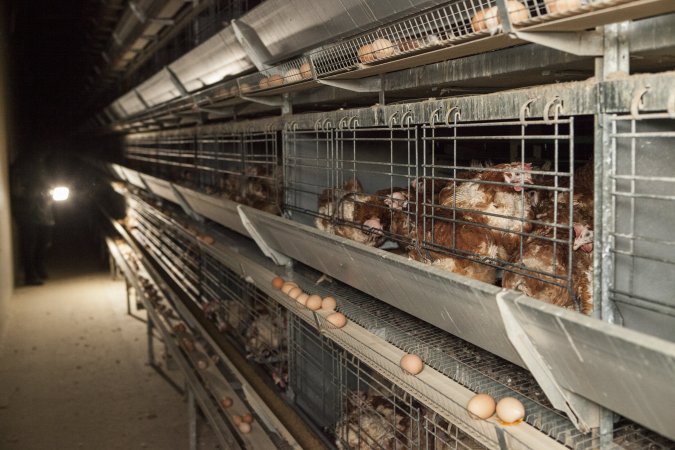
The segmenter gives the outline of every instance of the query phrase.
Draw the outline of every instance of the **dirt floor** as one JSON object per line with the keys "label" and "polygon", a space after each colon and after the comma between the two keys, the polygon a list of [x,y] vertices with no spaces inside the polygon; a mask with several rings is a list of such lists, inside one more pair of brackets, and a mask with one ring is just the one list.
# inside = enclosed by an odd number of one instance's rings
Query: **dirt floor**
{"label": "dirt floor", "polygon": [[[68,244],[57,245],[51,258],[50,279],[42,286],[17,288],[9,307],[9,318],[5,336],[0,337],[0,449],[61,450],[82,449],[154,449],[167,450],[188,448],[187,405],[185,399],[147,363],[146,328],[142,311],[135,318],[127,315],[125,284],[121,280],[113,281],[97,252],[96,241],[75,243],[68,239]],[[199,448],[216,448],[206,425],[199,426],[201,440]],[[159,361],[163,353],[163,346],[158,342],[155,352]],[[182,382],[178,373],[168,371],[181,387]]]}

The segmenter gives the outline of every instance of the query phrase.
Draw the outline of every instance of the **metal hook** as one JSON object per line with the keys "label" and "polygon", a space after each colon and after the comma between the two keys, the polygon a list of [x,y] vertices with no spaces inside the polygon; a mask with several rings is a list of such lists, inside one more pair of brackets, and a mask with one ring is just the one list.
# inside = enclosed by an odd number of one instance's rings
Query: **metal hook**
{"label": "metal hook", "polygon": [[314,125],[314,129],[315,131],[319,131],[321,122],[322,119],[317,119]]}
{"label": "metal hook", "polygon": [[630,110],[630,114],[631,118],[635,120],[639,119],[640,112],[639,111],[641,107],[644,107],[643,97],[649,90],[651,86],[646,86],[637,90],[636,90],[631,101]]}
{"label": "metal hook", "polygon": [[345,128],[345,126],[346,122],[350,119],[346,116],[343,116],[338,123],[338,127],[337,128],[341,130]]}
{"label": "metal hook", "polygon": [[324,118],[324,119],[322,123],[322,129],[323,131],[327,131],[329,129],[328,126],[332,127],[333,125],[329,118]]}
{"label": "metal hook", "polygon": [[440,113],[442,109],[441,107],[434,109],[431,113],[429,121],[431,128],[435,128],[435,124],[436,120],[434,119],[439,119],[440,121]]}
{"label": "metal hook", "polygon": [[353,129],[355,129],[358,125],[359,124],[358,117],[356,116],[351,116],[348,123],[348,128]]}
{"label": "metal hook", "polygon": [[399,115],[399,111],[395,111],[390,117],[388,121],[389,128],[393,128],[393,124],[395,121],[396,116]]}
{"label": "metal hook", "polygon": [[[545,104],[544,108],[543,117],[545,123],[549,125],[558,120],[559,115],[562,111],[563,107],[562,101],[559,96],[555,96],[555,97]],[[550,115],[550,111],[553,106],[554,108],[554,113],[553,120],[551,120]]]}
{"label": "metal hook", "polygon": [[675,90],[673,90],[670,95],[667,101],[667,111],[668,115],[672,118],[675,118]]}
{"label": "metal hook", "polygon": [[461,113],[458,107],[454,106],[448,110],[445,116],[445,123],[448,127],[452,126],[450,123],[450,117],[454,112],[453,122],[455,122],[461,117]]}
{"label": "metal hook", "polygon": [[400,124],[403,128],[405,125],[408,129],[410,127],[413,121],[412,111],[408,110],[402,115]]}
{"label": "metal hook", "polygon": [[520,121],[522,125],[527,125],[526,120],[526,116],[527,118],[530,114],[530,106],[534,101],[535,103],[536,99],[529,99],[521,106],[520,111]]}

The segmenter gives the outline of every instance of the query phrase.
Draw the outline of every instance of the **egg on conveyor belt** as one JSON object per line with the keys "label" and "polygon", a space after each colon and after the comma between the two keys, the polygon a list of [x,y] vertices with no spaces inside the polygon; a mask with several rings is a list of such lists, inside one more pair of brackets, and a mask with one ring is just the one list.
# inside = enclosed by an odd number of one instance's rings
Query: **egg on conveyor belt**
{"label": "egg on conveyor belt", "polygon": [[518,400],[512,397],[505,397],[498,402],[496,406],[496,414],[501,423],[505,425],[514,425],[520,423],[525,416],[525,410],[523,404]]}
{"label": "egg on conveyor belt", "polygon": [[342,313],[336,312],[327,316],[326,319],[329,323],[337,328],[341,328],[345,326],[347,322],[347,319]]}
{"label": "egg on conveyor belt", "polygon": [[304,79],[310,79],[312,78],[312,74],[311,67],[309,63],[310,62],[304,62],[300,67],[300,74],[303,80]]}
{"label": "egg on conveyor belt", "polygon": [[281,289],[283,293],[288,295],[291,290],[295,288],[298,288],[298,285],[296,283],[292,282],[285,282],[282,287]]}
{"label": "egg on conveyor belt", "polygon": [[284,283],[284,282],[283,278],[276,276],[278,277],[273,278],[272,282],[272,286],[276,289],[280,289],[283,287]]}
{"label": "egg on conveyor belt", "polygon": [[321,309],[329,311],[333,311],[336,309],[337,303],[335,299],[335,298],[329,296],[324,298],[322,302]]}
{"label": "egg on conveyor belt", "polygon": [[287,83],[292,83],[297,82],[302,80],[303,78],[301,74],[300,69],[296,68],[290,68],[284,75],[284,82]]}
{"label": "egg on conveyor belt", "polygon": [[299,287],[294,287],[289,291],[287,295],[291,298],[293,299],[297,299],[303,292]]}
{"label": "egg on conveyor belt", "polygon": [[309,294],[303,292],[303,293],[298,296],[295,300],[305,306],[309,298]]}
{"label": "egg on conveyor belt", "polygon": [[467,408],[470,416],[475,419],[488,419],[495,413],[496,405],[494,398],[487,394],[477,394],[468,401]]}
{"label": "egg on conveyor belt", "polygon": [[322,305],[322,298],[318,295],[311,295],[307,300],[305,306],[311,310],[315,311],[320,309]]}
{"label": "egg on conveyor belt", "polygon": [[419,356],[412,354],[405,354],[400,361],[400,367],[406,372],[412,375],[416,375],[420,373],[424,369],[424,364],[422,360]]}

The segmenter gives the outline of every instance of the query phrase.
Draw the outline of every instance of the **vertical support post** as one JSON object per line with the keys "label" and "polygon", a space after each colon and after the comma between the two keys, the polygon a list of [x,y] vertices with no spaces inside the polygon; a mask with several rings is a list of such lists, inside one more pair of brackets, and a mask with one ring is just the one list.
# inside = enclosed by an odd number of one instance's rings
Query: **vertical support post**
{"label": "vertical support post", "polygon": [[125,277],[126,289],[126,294],[127,310],[127,314],[131,316],[131,304],[130,291],[132,287],[127,279]]}
{"label": "vertical support post", "polygon": [[150,316],[148,314],[147,325],[147,334],[148,356],[148,361],[149,365],[154,366],[155,364],[154,346],[153,337],[153,326],[154,328],[153,322]]}
{"label": "vertical support post", "polygon": [[293,113],[293,106],[290,97],[290,93],[283,93],[282,96],[281,114],[284,115],[288,115]]}
{"label": "vertical support post", "polygon": [[[594,160],[595,189],[594,194],[594,229],[596,240],[593,265],[594,269],[594,307],[593,316],[611,323],[616,323],[621,320],[608,292],[613,284],[613,261],[611,253],[611,237],[613,217],[612,201],[610,193],[610,177],[614,158],[611,139],[611,119],[606,113],[606,102],[603,82],[611,75],[630,72],[630,51],[627,38],[629,23],[625,22],[601,27],[603,34],[603,56],[595,59],[595,74],[598,84],[597,102],[598,108],[595,115]],[[599,428],[601,449],[608,449],[613,443],[613,412],[602,408]]]}
{"label": "vertical support post", "polygon": [[197,438],[197,420],[196,407],[194,395],[192,388],[188,386],[187,393],[188,399],[187,403],[188,409],[189,445],[189,450],[197,450],[198,439]]}
{"label": "vertical support post", "polygon": [[386,100],[385,96],[384,83],[384,74],[380,74],[379,77],[380,84],[379,91],[379,104],[384,107]]}

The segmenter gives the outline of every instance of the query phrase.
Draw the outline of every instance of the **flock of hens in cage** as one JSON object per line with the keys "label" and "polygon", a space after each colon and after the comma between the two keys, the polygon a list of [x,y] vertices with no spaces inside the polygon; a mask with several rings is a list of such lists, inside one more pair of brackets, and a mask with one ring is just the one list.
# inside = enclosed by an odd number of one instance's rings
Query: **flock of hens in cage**
{"label": "flock of hens in cage", "polygon": [[[571,206],[568,192],[558,192],[546,178],[532,174],[532,164],[508,163],[478,167],[458,173],[451,182],[435,179],[413,180],[408,187],[385,188],[372,194],[365,194],[358,178],[349,179],[340,189],[325,189],[319,200],[319,216],[315,220],[316,228],[371,246],[380,247],[389,237],[396,240],[410,259],[429,263],[437,268],[497,285],[499,269],[505,269],[501,285],[560,306],[575,308],[575,295],[584,313],[589,314],[592,310],[593,190],[593,164],[588,162],[574,176],[574,192]],[[573,261],[570,269],[566,242],[573,228]],[[572,293],[562,284],[570,271],[573,283]],[[573,211],[573,227],[568,226]]]}

